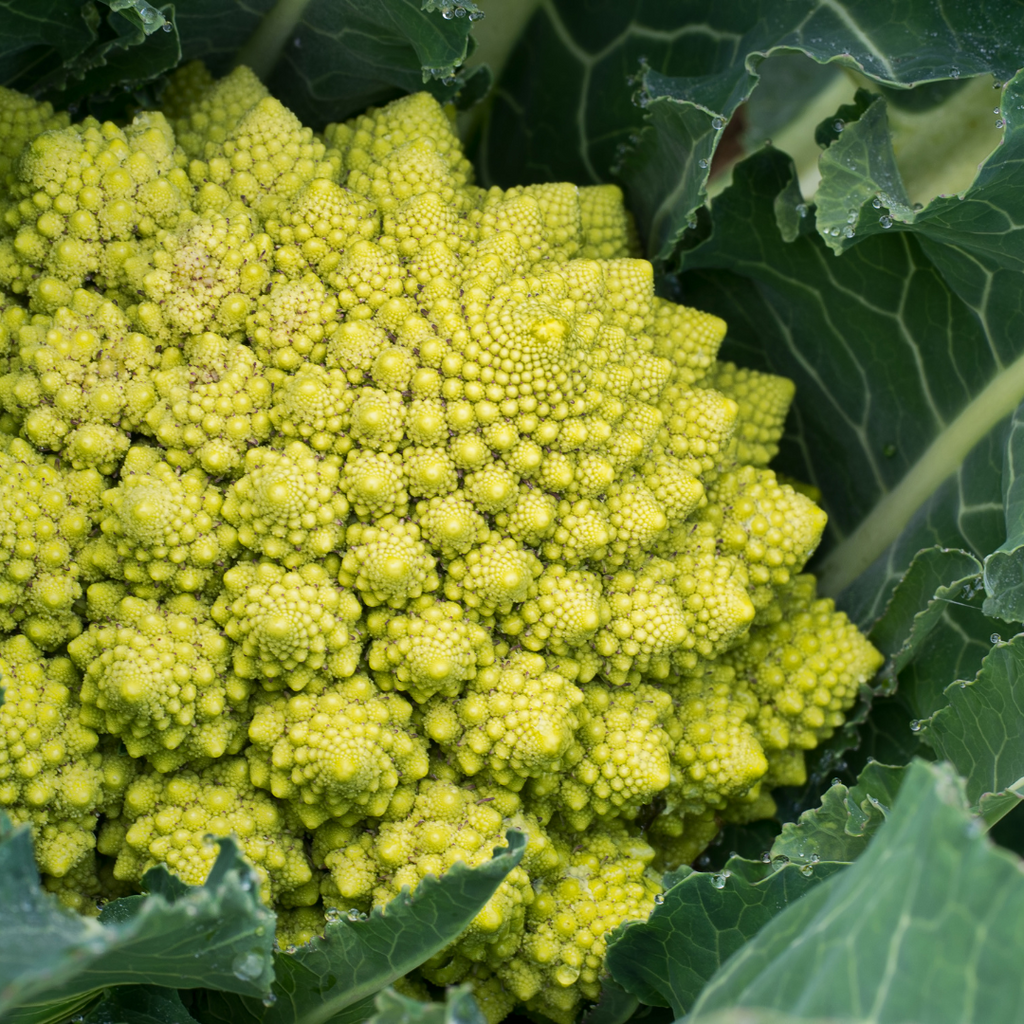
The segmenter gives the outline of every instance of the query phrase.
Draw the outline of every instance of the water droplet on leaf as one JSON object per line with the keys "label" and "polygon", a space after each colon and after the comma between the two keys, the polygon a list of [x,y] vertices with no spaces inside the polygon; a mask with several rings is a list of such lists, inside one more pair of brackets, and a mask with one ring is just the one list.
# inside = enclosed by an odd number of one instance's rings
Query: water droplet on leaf
{"label": "water droplet on leaf", "polygon": [[887,229],[891,227],[893,222],[891,217],[887,215],[883,215],[878,219],[880,224],[883,229]]}
{"label": "water droplet on leaf", "polygon": [[232,973],[241,980],[251,981],[260,977],[263,972],[263,959],[256,951],[237,955],[232,962]]}

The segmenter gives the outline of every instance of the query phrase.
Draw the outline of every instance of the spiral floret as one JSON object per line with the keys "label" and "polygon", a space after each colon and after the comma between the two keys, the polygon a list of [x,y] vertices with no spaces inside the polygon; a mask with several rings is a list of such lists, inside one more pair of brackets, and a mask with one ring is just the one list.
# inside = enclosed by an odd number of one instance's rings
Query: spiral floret
{"label": "spiral floret", "polygon": [[67,657],[47,657],[23,635],[0,642],[0,686],[3,690],[3,702],[0,706],[0,807],[16,823],[26,822],[31,826],[40,868],[50,876],[64,877],[95,847],[95,830],[98,813],[113,809],[134,771],[127,758],[105,756],[97,732],[80,721],[79,675]]}
{"label": "spiral floret", "polygon": [[114,844],[115,834],[112,830],[106,843],[100,838],[100,851],[117,856],[114,878],[138,884],[149,868],[162,863],[188,884],[199,885],[205,882],[220,849],[215,837],[234,837],[258,875],[264,902],[278,901],[289,907],[316,903],[318,886],[303,848],[302,826],[268,794],[252,786],[245,757],[226,757],[199,771],[183,768],[170,774],[146,772],[129,786],[124,798],[123,821],[127,828],[122,843]]}
{"label": "spiral floret", "polygon": [[584,695],[568,678],[548,667],[541,655],[518,651],[501,664],[480,670],[457,700],[437,699],[425,705],[423,726],[427,735],[449,754],[467,776],[474,776],[486,767],[495,781],[512,787],[519,779],[561,772],[577,758],[576,733],[581,722],[575,710],[584,700]]}
{"label": "spiral floret", "polygon": [[99,521],[104,540],[102,551],[94,549],[93,559],[102,558],[110,576],[128,581],[143,596],[168,592],[198,592],[209,586],[221,569],[240,553],[236,530],[222,519],[223,494],[198,467],[183,472],[162,459],[159,449],[139,446],[131,448],[122,466],[120,484],[103,495],[106,513]]}
{"label": "spiral floret", "polygon": [[405,691],[419,704],[423,704],[436,694],[446,697],[456,697],[466,682],[474,678],[478,671],[494,661],[494,647],[490,632],[467,618],[459,604],[425,596],[413,602],[401,614],[375,613],[367,618],[369,632],[374,638],[368,650],[368,662],[378,686],[385,690],[397,689]]}
{"label": "spiral floret", "polygon": [[0,451],[0,626],[9,631],[17,629],[40,646],[50,650],[81,632],[82,624],[73,604],[82,594],[77,556],[88,537],[92,522],[86,511],[71,501],[61,472],[45,463],[41,456],[21,439],[12,439]]}
{"label": "spiral floret", "polygon": [[366,675],[356,675],[317,694],[281,695],[258,700],[248,734],[253,744],[247,749],[252,782],[288,802],[307,829],[314,829],[331,817],[353,822],[367,816],[381,817],[387,814],[394,799],[405,807],[414,783],[428,773],[427,744],[409,727],[413,708],[399,696],[380,692]]}
{"label": "spiral floret", "polygon": [[296,691],[316,682],[319,674],[341,679],[353,674],[360,658],[360,645],[354,626],[362,611],[351,591],[338,587],[324,567],[309,563],[291,571],[270,562],[240,562],[223,575],[223,590],[210,612],[233,642],[233,665],[238,676],[259,681],[269,691],[286,686]]}
{"label": "spiral floret", "polygon": [[182,594],[163,603],[126,596],[114,607],[109,624],[93,625],[68,645],[69,656],[83,672],[81,722],[101,732],[120,737],[132,758],[146,757],[159,771],[170,771],[193,759],[214,758],[238,751],[244,743],[247,703],[251,686],[230,672],[230,646],[210,617],[209,609],[192,595]]}
{"label": "spiral floret", "polygon": [[280,451],[267,448],[254,448],[247,454],[244,465],[245,473],[229,490],[223,508],[224,518],[238,529],[238,539],[243,546],[290,567],[296,567],[324,556],[337,546],[343,534],[342,526],[349,510],[349,503],[339,490],[339,470],[335,463],[321,458],[304,444],[295,441]]}

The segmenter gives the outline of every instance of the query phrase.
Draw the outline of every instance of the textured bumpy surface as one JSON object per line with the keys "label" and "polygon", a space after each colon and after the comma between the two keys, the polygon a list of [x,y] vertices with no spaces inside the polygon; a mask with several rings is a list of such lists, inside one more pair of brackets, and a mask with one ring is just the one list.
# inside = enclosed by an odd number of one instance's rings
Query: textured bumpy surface
{"label": "textured bumpy surface", "polygon": [[557,184],[478,189],[445,110],[420,93],[314,135],[242,67],[218,83],[195,65],[177,72],[158,111],[121,126],[68,118],[0,88],[0,626],[1,630],[0,807],[32,825],[47,886],[83,913],[138,881],[155,862],[200,883],[216,855],[209,835],[235,834],[279,912],[281,945],[309,940],[333,910],[370,909],[458,861],[480,863],[514,826],[528,834],[527,854],[459,940],[420,969],[436,985],[469,980],[493,1024],[519,1004],[568,1024],[583,1001],[597,999],[606,933],[654,908],[660,870],[693,860],[724,822],[772,814],[771,787],[803,779],[803,753],[831,734],[882,659],[801,571],[820,539],[825,514],[770,470],[793,389],[788,381],[716,361],[725,323],[656,297],[618,189]]}

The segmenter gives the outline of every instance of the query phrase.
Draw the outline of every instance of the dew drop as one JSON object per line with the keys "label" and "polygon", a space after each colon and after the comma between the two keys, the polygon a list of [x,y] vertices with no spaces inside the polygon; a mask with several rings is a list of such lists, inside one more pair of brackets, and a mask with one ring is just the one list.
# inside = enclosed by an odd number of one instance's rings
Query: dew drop
{"label": "dew drop", "polygon": [[726,877],[724,873],[720,873],[712,876],[711,883],[713,887],[719,890],[724,889],[726,882]]}
{"label": "dew drop", "polygon": [[876,196],[872,201],[872,205],[875,209],[879,209],[883,206],[881,199]]}
{"label": "dew drop", "polygon": [[659,893],[654,896],[654,903],[657,905],[663,905],[665,901],[664,894]]}
{"label": "dew drop", "polygon": [[811,877],[813,873],[813,866],[810,864],[804,864],[798,869],[801,875],[805,877]]}
{"label": "dew drop", "polygon": [[771,855],[769,851],[764,851],[761,855],[761,862],[765,864],[771,864]]}
{"label": "dew drop", "polygon": [[805,218],[807,216],[808,208],[806,203],[797,204],[795,208],[801,218]]}
{"label": "dew drop", "polygon": [[845,123],[842,119],[838,119],[833,122],[833,128],[837,133],[841,133],[845,128]]}
{"label": "dew drop", "polygon": [[811,864],[816,864],[820,862],[820,856],[816,854],[811,854],[808,859]]}
{"label": "dew drop", "polygon": [[444,19],[448,20],[452,20],[454,16],[454,12],[449,8],[442,9],[442,15]]}
{"label": "dew drop", "polygon": [[1000,107],[996,106],[998,107],[993,108],[992,112],[997,115],[1001,114],[1000,113]]}
{"label": "dew drop", "polygon": [[473,21],[480,19],[484,16],[484,11],[473,11],[468,14],[470,20]]}
{"label": "dew drop", "polygon": [[268,1008],[274,1005],[277,1001],[277,996],[273,992],[269,992],[262,998],[262,1005]]}
{"label": "dew drop", "polygon": [[893,222],[891,217],[888,215],[884,215],[879,218],[880,225],[883,229],[887,229],[891,227]]}
{"label": "dew drop", "polygon": [[724,126],[724,120],[720,117],[715,116],[712,120],[711,125],[714,130],[721,130]]}
{"label": "dew drop", "polygon": [[910,722],[910,730],[915,733],[919,732],[922,727],[921,721],[915,719]]}
{"label": "dew drop", "polygon": [[703,158],[698,161],[698,166],[705,170],[708,166],[708,161]]}
{"label": "dew drop", "polygon": [[960,72],[959,68],[953,66],[950,71],[950,76],[954,79],[960,78]]}
{"label": "dew drop", "polygon": [[1002,643],[1001,635],[997,633],[990,634],[990,643],[995,644],[993,645]]}
{"label": "dew drop", "polygon": [[848,226],[844,229],[843,233],[846,238],[852,238],[855,236],[855,232],[854,227]]}
{"label": "dew drop", "polygon": [[967,684],[967,680],[961,680],[959,684],[961,689],[966,689]]}
{"label": "dew drop", "polygon": [[325,918],[328,923],[335,923],[341,920],[341,912],[336,908],[331,907],[325,913]]}
{"label": "dew drop", "polygon": [[162,26],[162,31],[167,32],[172,32],[172,27],[169,23],[165,22]]}
{"label": "dew drop", "polygon": [[842,785],[842,781],[839,777],[834,777],[831,781],[831,785],[833,786]]}
{"label": "dew drop", "polygon": [[919,202],[913,204],[913,209],[915,212],[923,209],[923,204]]}
{"label": "dew drop", "polygon": [[465,16],[466,12],[464,8],[456,8],[455,14],[457,18],[461,18]]}
{"label": "dew drop", "polygon": [[263,972],[263,963],[262,958],[256,951],[237,955],[232,962],[232,973],[241,980],[251,981],[260,977]]}
{"label": "dew drop", "polygon": [[832,227],[829,232],[830,236],[834,237],[838,237],[840,234],[840,227]]}

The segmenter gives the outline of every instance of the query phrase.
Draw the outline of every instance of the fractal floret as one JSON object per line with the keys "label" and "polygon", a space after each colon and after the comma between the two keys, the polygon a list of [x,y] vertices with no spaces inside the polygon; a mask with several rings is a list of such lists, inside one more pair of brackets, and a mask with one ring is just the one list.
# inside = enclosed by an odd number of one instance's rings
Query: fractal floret
{"label": "fractal floret", "polygon": [[725,323],[657,296],[618,188],[560,183],[479,188],[445,109],[423,92],[314,133],[241,67],[219,82],[195,65],[171,78],[162,106],[126,125],[72,120],[26,97],[0,89],[0,687],[0,809],[32,828],[47,887],[83,913],[136,885],[155,863],[196,884],[208,875],[220,837],[233,834],[258,871],[262,896],[278,910],[281,946],[309,941],[339,909],[367,912],[457,863],[481,864],[514,828],[527,834],[526,855],[456,942],[423,965],[409,985],[471,983],[491,1024],[520,1006],[562,1024],[599,996],[606,936],[653,910],[662,871],[693,860],[724,823],[772,815],[771,788],[802,781],[804,754],[836,730],[882,658],[802,571],[821,538],[826,515],[770,469],[794,389],[788,381],[717,360]]}

